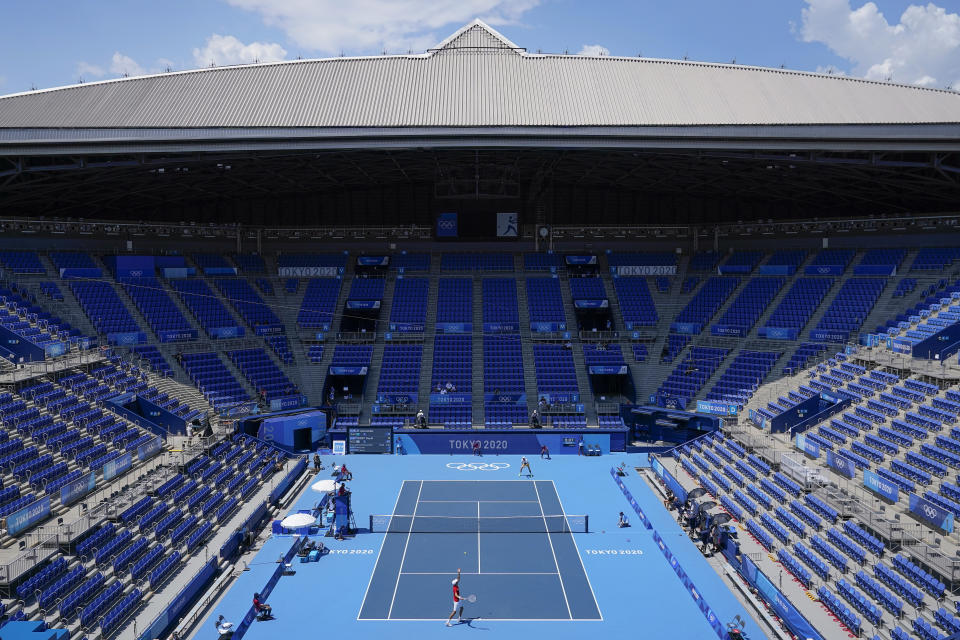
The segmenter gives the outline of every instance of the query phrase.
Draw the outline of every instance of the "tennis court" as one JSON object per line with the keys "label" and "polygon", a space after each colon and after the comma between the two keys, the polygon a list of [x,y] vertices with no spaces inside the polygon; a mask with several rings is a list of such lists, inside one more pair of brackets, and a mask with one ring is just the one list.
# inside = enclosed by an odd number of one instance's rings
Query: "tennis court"
{"label": "tennis court", "polygon": [[427,480],[403,482],[392,514],[370,517],[371,530],[386,532],[360,611],[359,620],[445,620],[452,609],[452,581],[459,567],[462,571],[461,593],[476,596],[476,603],[466,603],[464,619],[580,621],[603,619],[576,544],[575,533],[587,530],[586,517],[566,515],[552,480],[522,480],[458,481]]}

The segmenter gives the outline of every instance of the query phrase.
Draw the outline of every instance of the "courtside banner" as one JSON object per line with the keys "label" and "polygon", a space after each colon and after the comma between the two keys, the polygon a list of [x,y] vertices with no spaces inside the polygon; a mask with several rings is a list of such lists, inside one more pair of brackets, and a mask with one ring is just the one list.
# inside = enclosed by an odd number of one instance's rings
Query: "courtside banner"
{"label": "courtside banner", "polygon": [[940,529],[949,533],[953,531],[954,514],[932,502],[914,494],[910,494],[910,512],[917,516],[928,523]]}
{"label": "courtside banner", "polygon": [[892,502],[897,502],[899,497],[899,488],[896,484],[878,475],[877,473],[870,470],[864,470],[863,475],[863,483],[865,487],[891,501]]}
{"label": "courtside banner", "polygon": [[854,478],[856,474],[855,466],[852,461],[827,449],[826,456],[827,465],[842,475],[850,479]]}

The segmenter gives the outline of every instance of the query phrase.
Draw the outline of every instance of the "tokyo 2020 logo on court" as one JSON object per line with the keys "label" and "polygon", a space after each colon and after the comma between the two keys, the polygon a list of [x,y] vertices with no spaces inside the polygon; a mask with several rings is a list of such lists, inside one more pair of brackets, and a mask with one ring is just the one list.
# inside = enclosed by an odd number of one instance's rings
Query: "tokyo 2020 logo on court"
{"label": "tokyo 2020 logo on court", "polygon": [[448,468],[465,471],[480,471],[497,470],[509,468],[511,464],[504,462],[493,462],[489,463],[485,462],[450,462],[446,464]]}

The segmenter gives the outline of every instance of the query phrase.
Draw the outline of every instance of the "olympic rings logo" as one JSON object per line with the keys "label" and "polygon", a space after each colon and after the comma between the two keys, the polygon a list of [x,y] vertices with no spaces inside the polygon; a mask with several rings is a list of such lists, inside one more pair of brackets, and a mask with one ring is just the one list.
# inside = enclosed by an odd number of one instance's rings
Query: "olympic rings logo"
{"label": "olympic rings logo", "polygon": [[439,220],[438,223],[438,228],[448,230],[453,230],[456,226],[456,221],[452,220]]}
{"label": "olympic rings logo", "polygon": [[504,462],[479,463],[481,462],[450,462],[446,464],[447,468],[455,469],[465,471],[477,471],[498,470],[508,468],[512,465],[508,463]]}

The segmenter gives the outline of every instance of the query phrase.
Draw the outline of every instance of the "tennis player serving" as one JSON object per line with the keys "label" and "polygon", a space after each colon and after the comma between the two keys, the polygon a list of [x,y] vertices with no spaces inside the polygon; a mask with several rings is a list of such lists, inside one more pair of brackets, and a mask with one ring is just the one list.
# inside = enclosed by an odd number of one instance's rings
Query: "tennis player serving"
{"label": "tennis player serving", "polygon": [[460,587],[461,569],[458,567],[457,576],[452,582],[453,586],[453,609],[445,625],[448,627],[452,626],[451,621],[454,615],[458,613],[458,622],[462,620],[464,599],[461,595]]}

